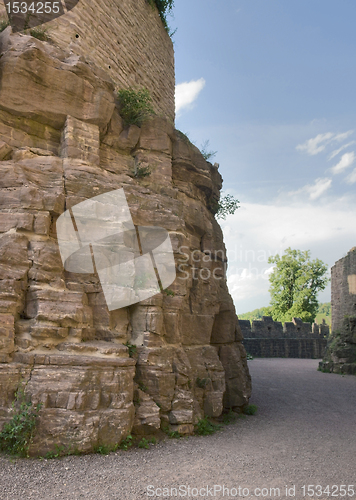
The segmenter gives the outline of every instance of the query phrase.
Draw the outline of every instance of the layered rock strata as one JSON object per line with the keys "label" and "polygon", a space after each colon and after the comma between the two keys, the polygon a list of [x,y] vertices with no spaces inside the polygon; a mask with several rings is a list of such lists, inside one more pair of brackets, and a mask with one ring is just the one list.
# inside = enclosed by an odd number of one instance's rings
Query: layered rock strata
{"label": "layered rock strata", "polygon": [[337,261],[331,270],[331,296],[332,318],[332,331],[328,342],[324,360],[320,364],[321,369],[330,372],[352,374],[356,374],[356,247],[353,247],[344,258]]}
{"label": "layered rock strata", "polygon": [[[31,448],[31,454],[44,454],[56,445],[88,452],[99,445],[119,443],[132,430],[138,434],[149,434],[163,427],[185,434],[192,433],[195,423],[205,415],[216,417],[226,408],[240,408],[248,403],[251,387],[241,332],[225,279],[226,261],[222,232],[212,213],[222,182],[220,174],[183,135],[177,132],[169,120],[156,116],[139,127],[133,125],[125,128],[116,106],[113,82],[107,74],[73,53],[23,34],[13,34],[8,27],[0,36],[0,382],[0,427],[11,418],[11,403],[18,387],[22,386],[33,403],[42,402],[38,430]],[[134,224],[138,226],[159,226],[169,231],[178,275],[170,288],[137,304],[109,312],[97,274],[84,274],[65,271],[59,252],[56,233],[56,221],[63,212],[83,201],[120,188],[124,189]],[[139,176],[144,171],[150,175]]]}

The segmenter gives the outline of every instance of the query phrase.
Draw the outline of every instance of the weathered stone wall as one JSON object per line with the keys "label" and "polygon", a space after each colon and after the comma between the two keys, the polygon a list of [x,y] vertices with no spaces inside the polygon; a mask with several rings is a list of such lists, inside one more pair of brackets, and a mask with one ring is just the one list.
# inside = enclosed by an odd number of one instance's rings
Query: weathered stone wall
{"label": "weathered stone wall", "polygon": [[327,348],[324,360],[320,365],[321,369],[328,371],[333,371],[339,373],[352,373],[356,374],[356,247],[353,247],[344,258],[337,261],[331,270],[331,296],[332,318],[332,333]]}
{"label": "weathered stone wall", "polygon": [[[43,25],[47,30],[48,34],[57,46],[93,62],[109,76],[118,88],[137,86],[149,88],[153,100],[155,110],[174,121],[174,97],[175,81],[173,44],[161,21],[157,9],[152,7],[146,0],[80,0],[75,7],[64,15]],[[0,14],[5,14],[5,8],[0,2]],[[61,82],[64,87],[66,82]]]}
{"label": "weathered stone wall", "polygon": [[330,327],[324,323],[320,325],[316,324],[304,323],[298,318],[293,318],[293,322],[285,322],[282,326],[282,323],[273,321],[271,317],[264,316],[262,320],[254,320],[251,325],[250,320],[239,320],[239,324],[244,338],[243,343],[247,352],[255,357],[280,357],[303,358],[322,358],[324,354]]}
{"label": "weathered stone wall", "polygon": [[[225,254],[222,231],[209,209],[210,200],[218,197],[222,182],[220,174],[187,139],[176,131],[168,118],[156,117],[139,126],[125,127],[115,105],[114,88],[107,74],[75,57],[72,53],[26,35],[12,34],[8,27],[0,37],[0,280],[0,426],[11,417],[11,404],[21,379],[27,397],[41,404],[39,429],[30,452],[44,454],[56,445],[88,451],[99,445],[119,443],[129,432],[144,434],[156,432],[160,427],[189,434],[197,421],[205,415],[216,417],[226,408],[240,408],[247,404],[252,389],[241,332],[226,282],[221,256]],[[97,274],[77,274],[64,270],[57,243],[56,221],[64,211],[85,200],[120,188],[124,189],[134,224],[160,226],[169,232],[177,265],[177,277],[169,290],[137,304],[109,312]],[[135,176],[138,167],[149,167],[151,173],[146,177]],[[137,352],[130,357],[126,343],[137,345]],[[180,269],[183,246],[187,255]],[[205,271],[194,274],[193,266]]]}

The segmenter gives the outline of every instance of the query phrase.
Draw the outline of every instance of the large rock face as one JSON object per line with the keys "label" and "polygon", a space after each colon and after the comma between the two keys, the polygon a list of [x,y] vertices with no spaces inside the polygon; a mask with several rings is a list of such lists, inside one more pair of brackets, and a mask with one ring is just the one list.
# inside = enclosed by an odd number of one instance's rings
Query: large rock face
{"label": "large rock face", "polygon": [[323,362],[320,363],[320,368],[326,371],[341,373],[356,374],[356,247],[353,247],[344,258],[337,261],[331,270],[331,295],[332,317],[332,333],[328,342],[327,348]]}
{"label": "large rock face", "polygon": [[[125,128],[116,107],[112,81],[99,69],[86,63],[72,53],[25,35],[13,34],[8,27],[0,36],[0,411],[0,426],[11,418],[11,403],[20,384],[33,403],[42,402],[38,430],[30,453],[45,453],[56,445],[88,451],[98,445],[118,443],[132,430],[138,434],[152,433],[162,426],[190,434],[196,422],[205,415],[216,417],[226,408],[240,408],[248,403],[251,387],[241,332],[225,279],[226,260],[222,232],[209,208],[219,196],[221,177],[216,168],[206,162],[198,150],[164,118],[156,116],[142,125]],[[64,270],[57,242],[56,221],[65,210],[93,197],[120,188],[124,189],[134,224],[138,226],[159,226],[169,231],[178,275],[169,289],[137,304],[109,312],[97,274],[72,273]],[[142,167],[148,167],[151,175],[140,177]]]}

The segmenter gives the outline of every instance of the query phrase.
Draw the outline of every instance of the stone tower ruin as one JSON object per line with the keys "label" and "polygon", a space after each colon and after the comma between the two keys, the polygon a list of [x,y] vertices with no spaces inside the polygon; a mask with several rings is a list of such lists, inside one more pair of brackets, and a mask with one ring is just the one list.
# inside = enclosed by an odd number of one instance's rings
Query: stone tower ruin
{"label": "stone tower ruin", "polygon": [[356,374],[356,247],[353,247],[345,257],[337,261],[331,270],[331,296],[332,318],[332,334],[328,343],[324,360],[320,364],[320,369],[337,373]]}

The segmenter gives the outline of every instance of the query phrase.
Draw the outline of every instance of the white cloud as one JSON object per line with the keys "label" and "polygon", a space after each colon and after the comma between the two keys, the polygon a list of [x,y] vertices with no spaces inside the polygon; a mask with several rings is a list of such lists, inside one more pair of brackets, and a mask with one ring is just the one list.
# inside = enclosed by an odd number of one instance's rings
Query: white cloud
{"label": "white cloud", "polygon": [[310,155],[315,155],[323,151],[330,140],[335,134],[329,132],[324,134],[319,134],[314,138],[308,140],[303,144],[297,145],[296,149],[300,151],[304,151]]}
{"label": "white cloud", "polygon": [[193,80],[189,82],[184,82],[176,85],[175,92],[175,105],[177,114],[183,110],[191,105],[197,98],[199,94],[204,87],[206,82],[203,77],[198,80]]}
{"label": "white cloud", "polygon": [[355,130],[350,130],[344,133],[336,134],[334,138],[333,137],[333,141],[336,141],[341,142],[346,139],[355,132],[353,131]]}
{"label": "white cloud", "polygon": [[356,141],[352,141],[342,146],[338,149],[333,151],[330,155],[328,159],[329,160],[333,159],[336,156],[343,150],[352,145],[356,143]]}
{"label": "white cloud", "polygon": [[306,153],[312,156],[317,154],[323,152],[328,145],[333,142],[341,142],[346,139],[355,131],[350,130],[349,131],[342,133],[337,134],[330,132],[322,134],[319,134],[315,137],[308,140],[304,144],[300,144],[295,148],[298,150]]}
{"label": "white cloud", "polygon": [[346,179],[349,184],[352,184],[356,182],[356,167],[351,174],[348,175]]}
{"label": "white cloud", "polygon": [[334,166],[331,170],[333,174],[337,174],[342,172],[347,168],[351,166],[355,161],[355,155],[354,151],[349,153],[345,153],[341,158],[338,164]]}
{"label": "white cloud", "polygon": [[332,180],[328,178],[317,178],[313,185],[308,184],[296,191],[291,191],[287,195],[296,196],[307,194],[310,200],[315,200],[327,191],[331,186]]}

